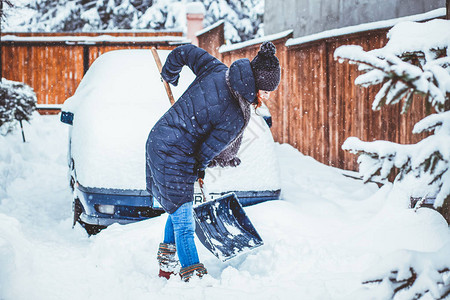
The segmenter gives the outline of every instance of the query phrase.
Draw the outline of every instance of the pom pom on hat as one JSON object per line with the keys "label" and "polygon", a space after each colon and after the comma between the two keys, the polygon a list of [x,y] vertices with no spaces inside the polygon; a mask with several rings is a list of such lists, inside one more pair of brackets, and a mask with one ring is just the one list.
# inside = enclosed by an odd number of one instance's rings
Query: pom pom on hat
{"label": "pom pom on hat", "polygon": [[258,54],[263,56],[268,57],[272,55],[272,56],[276,54],[276,48],[274,44],[270,42],[264,42],[260,47]]}
{"label": "pom pom on hat", "polygon": [[251,62],[251,65],[255,79],[256,86],[258,90],[272,91],[278,88],[280,80],[281,75],[281,71],[278,58],[275,56],[276,50],[276,46],[271,42],[267,41],[262,44],[258,53],[255,57]]}

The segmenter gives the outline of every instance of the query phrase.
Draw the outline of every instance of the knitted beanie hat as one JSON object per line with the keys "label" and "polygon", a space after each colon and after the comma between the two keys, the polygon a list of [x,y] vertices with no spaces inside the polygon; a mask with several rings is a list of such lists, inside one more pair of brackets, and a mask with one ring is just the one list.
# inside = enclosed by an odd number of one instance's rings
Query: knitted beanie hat
{"label": "knitted beanie hat", "polygon": [[258,90],[273,91],[278,87],[280,80],[281,72],[278,58],[275,56],[276,50],[276,46],[271,42],[267,41],[262,44],[258,53],[255,57],[251,62],[251,65],[255,79],[256,87]]}

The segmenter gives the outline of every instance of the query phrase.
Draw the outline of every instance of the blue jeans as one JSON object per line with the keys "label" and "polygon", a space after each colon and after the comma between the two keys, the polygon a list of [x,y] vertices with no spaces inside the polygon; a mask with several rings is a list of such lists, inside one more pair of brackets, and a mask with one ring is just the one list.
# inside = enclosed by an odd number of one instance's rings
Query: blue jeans
{"label": "blue jeans", "polygon": [[182,204],[173,214],[169,214],[165,227],[164,238],[164,243],[176,244],[176,247],[181,266],[183,268],[199,263],[198,255],[194,240],[195,224],[193,214],[193,202]]}

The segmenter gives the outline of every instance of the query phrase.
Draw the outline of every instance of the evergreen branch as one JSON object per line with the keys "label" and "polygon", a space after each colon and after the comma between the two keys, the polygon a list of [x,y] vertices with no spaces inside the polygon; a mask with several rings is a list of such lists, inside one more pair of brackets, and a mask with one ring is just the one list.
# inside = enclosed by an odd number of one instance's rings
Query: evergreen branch
{"label": "evergreen branch", "polygon": [[402,106],[401,114],[404,114],[408,111],[411,106],[413,98],[414,92],[414,90],[413,89],[409,89],[406,95],[405,94],[405,99],[403,107]]}
{"label": "evergreen branch", "polygon": [[418,279],[421,275],[412,267],[409,268],[410,275],[409,277],[398,281],[399,270],[393,270],[391,271],[383,277],[366,280],[361,283],[365,285],[380,284],[387,280],[390,282],[393,287],[391,298],[394,298],[397,294],[401,292],[410,290],[411,296],[414,297],[409,299],[418,299],[426,294],[431,292],[431,287],[433,287],[433,290],[439,294],[436,299],[445,299],[450,293],[450,284],[446,284],[443,278],[450,270],[446,267],[435,272],[440,275],[435,279],[434,283],[429,283],[433,286],[425,285],[425,286],[416,284]]}
{"label": "evergreen branch", "polygon": [[[373,109],[377,110],[386,104],[396,104],[407,96],[408,102],[403,107],[402,112],[406,112],[412,101],[412,93],[422,94],[438,111],[442,111],[444,104],[450,100],[448,96],[443,94],[441,89],[445,89],[445,86],[438,88],[444,84],[439,84],[437,77],[450,76],[440,65],[449,64],[449,60],[441,57],[439,63],[432,63],[426,64],[423,68],[420,64],[414,65],[410,64],[393,55],[387,55],[382,59],[376,57],[372,54],[364,51],[361,47],[351,46],[342,46],[335,51],[335,58],[342,62],[346,60],[353,64],[357,64],[364,67],[364,74],[360,75],[355,81],[355,83],[366,87],[377,84],[385,80],[386,82],[377,94],[373,104]],[[393,93],[392,90],[399,82],[406,86]]]}

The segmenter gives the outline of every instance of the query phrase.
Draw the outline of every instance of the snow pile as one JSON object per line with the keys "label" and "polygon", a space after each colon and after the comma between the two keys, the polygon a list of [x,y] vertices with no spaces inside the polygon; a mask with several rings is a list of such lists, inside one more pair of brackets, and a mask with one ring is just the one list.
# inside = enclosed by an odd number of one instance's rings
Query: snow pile
{"label": "snow pile", "polygon": [[192,2],[186,4],[186,13],[191,14],[205,14],[205,9],[204,5],[200,2]]}
{"label": "snow pile", "polygon": [[[300,153],[289,145],[274,145],[281,169],[283,200],[266,202],[244,209],[264,241],[263,246],[223,263],[197,243],[201,259],[210,273],[201,280],[194,279],[189,283],[184,283],[176,276],[167,281],[158,277],[156,254],[166,219],[165,215],[137,223],[123,226],[115,225],[90,238],[78,225],[72,231],[71,206],[72,196],[68,185],[66,160],[67,126],[59,122],[58,116],[36,116],[25,128],[29,142],[22,143],[20,131],[0,139],[0,299],[7,299],[160,299],[177,298],[192,299],[204,298],[225,299],[386,299],[386,289],[362,286],[361,281],[376,278],[387,269],[383,267],[409,266],[443,265],[449,257],[441,249],[450,242],[448,226],[436,211],[424,208],[415,211],[405,208],[411,184],[406,182],[394,189],[389,184],[380,189],[374,184],[365,184],[341,175],[341,170],[325,166]],[[396,260],[397,252],[408,256]],[[425,257],[413,254],[419,252],[430,253]],[[424,273],[424,281],[434,274]]]}

